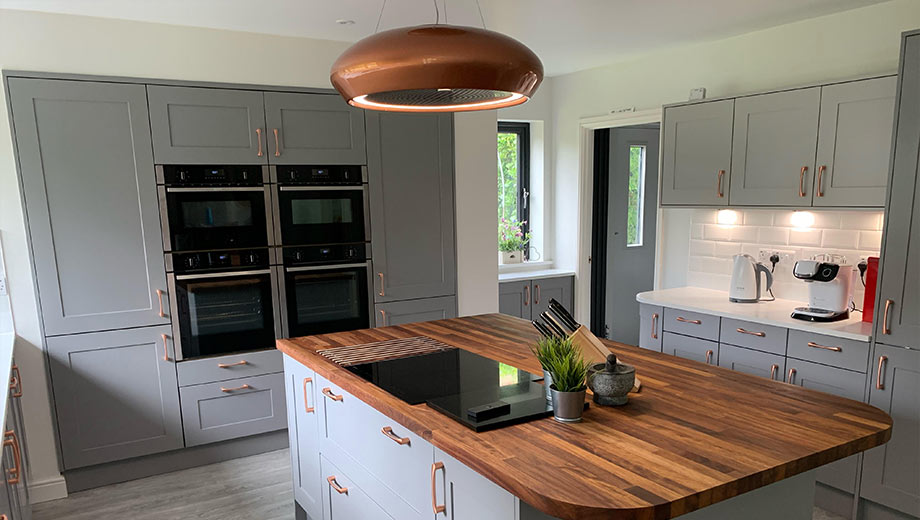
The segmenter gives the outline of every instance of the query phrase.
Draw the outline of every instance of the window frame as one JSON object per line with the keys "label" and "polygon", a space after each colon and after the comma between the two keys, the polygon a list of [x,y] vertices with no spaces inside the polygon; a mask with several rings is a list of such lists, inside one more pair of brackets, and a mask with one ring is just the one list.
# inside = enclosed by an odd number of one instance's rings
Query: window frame
{"label": "window frame", "polygon": [[[518,155],[517,182],[518,188],[517,198],[518,220],[527,222],[522,227],[522,232],[526,235],[530,230],[530,201],[531,197],[530,180],[530,123],[522,122],[498,121],[497,126],[497,133],[513,133],[518,135]],[[530,258],[530,247],[524,253],[525,260]]]}

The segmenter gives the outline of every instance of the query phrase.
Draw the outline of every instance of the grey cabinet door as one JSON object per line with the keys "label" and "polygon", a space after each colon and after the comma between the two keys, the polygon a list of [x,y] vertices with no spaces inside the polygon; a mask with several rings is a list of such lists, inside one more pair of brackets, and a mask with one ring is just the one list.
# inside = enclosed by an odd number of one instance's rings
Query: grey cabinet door
{"label": "grey cabinet door", "polygon": [[438,471],[434,473],[434,506],[445,506],[444,517],[448,520],[509,520],[517,517],[514,496],[482,475],[474,471],[436,447],[434,453],[435,467]]}
{"label": "grey cabinet door", "polygon": [[372,248],[375,276],[375,302],[382,302],[456,294],[456,271],[454,217],[454,169],[452,116],[444,114],[412,114],[381,112],[367,112],[366,117]]}
{"label": "grey cabinet door", "polygon": [[663,308],[645,304],[640,304],[640,323],[639,346],[643,348],[656,351],[661,352]]}
{"label": "grey cabinet door", "polygon": [[[3,478],[0,491],[0,513],[6,514],[9,520],[21,520],[20,510],[21,510],[20,498],[18,493],[16,484],[10,484],[7,478]],[[16,469],[16,463],[13,448],[4,446],[0,458],[0,470],[3,476],[7,476]]]}
{"label": "grey cabinet door", "polygon": [[45,334],[55,335],[170,323],[165,294],[166,282],[145,91],[142,85],[9,78],[9,87],[23,186]]}
{"label": "grey cabinet door", "polygon": [[893,123],[897,76],[830,85],[822,87],[817,154],[817,170],[814,177],[813,206],[880,207],[885,206],[885,189],[887,185]]}
{"label": "grey cabinet door", "polygon": [[321,478],[318,415],[321,408],[317,406],[318,384],[315,373],[309,368],[285,355],[284,361],[290,454],[292,459],[292,468],[295,500],[307,513],[311,519],[323,519],[322,502],[323,483]]}
{"label": "grey cabinet door", "polygon": [[500,313],[530,320],[532,318],[531,283],[529,279],[524,281],[512,281],[499,283],[499,311]]}
{"label": "grey cabinet door", "polygon": [[662,146],[661,205],[694,205],[723,206],[728,204],[731,164],[734,100],[719,101],[665,108],[663,119],[664,133]]}
{"label": "grey cabinet door", "polygon": [[719,366],[741,372],[779,381],[783,381],[786,360],[784,356],[725,344],[719,344]]}
{"label": "grey cabinet door", "polygon": [[719,344],[715,341],[685,336],[667,331],[663,333],[662,344],[662,352],[684,358],[708,364],[719,365]]}
{"label": "grey cabinet door", "polygon": [[879,288],[876,306],[876,334],[877,342],[920,349],[920,241],[916,238],[920,232],[920,182],[917,182],[920,150],[920,54],[920,35],[905,38],[902,54],[897,114],[897,124],[885,222],[885,228],[879,275]]}
{"label": "grey cabinet door", "polygon": [[[8,399],[7,415],[5,425],[4,441],[12,441],[12,458],[8,460],[17,477],[16,482],[11,482],[6,478],[6,485],[12,508],[12,519],[19,520],[31,520],[31,506],[28,488],[29,480],[29,469],[26,463],[24,442],[25,434],[21,417],[15,411],[19,400],[11,395]],[[3,472],[4,476],[11,476],[10,472]]]}
{"label": "grey cabinet door", "polygon": [[169,325],[125,330],[48,338],[46,342],[51,372],[54,402],[57,415],[64,470],[166,451],[183,447],[183,440],[172,330]]}
{"label": "grey cabinet door", "polygon": [[869,388],[869,403],[885,411],[892,417],[894,424],[890,441],[865,453],[860,492],[861,496],[916,517],[920,517],[920,430],[920,351],[878,344],[875,351],[875,365],[881,360],[881,370],[873,366],[872,383]]}
{"label": "grey cabinet door", "polygon": [[533,304],[531,309],[532,317],[537,317],[549,309],[549,300],[554,299],[564,306],[570,313],[574,315],[574,300],[573,296],[574,288],[574,276],[563,276],[565,277],[537,279],[531,281],[531,285]]}
{"label": "grey cabinet door", "polygon": [[821,88],[811,88],[739,98],[735,100],[734,131],[732,150],[730,201],[732,205],[771,206],[811,206]]}
{"label": "grey cabinet door", "polygon": [[157,164],[267,164],[268,152],[262,92],[229,89],[156,86],[147,86],[154,155]]}
{"label": "grey cabinet door", "polygon": [[[807,388],[859,401],[863,401],[865,385],[865,375],[860,373],[792,358],[788,358],[786,364],[786,382]],[[818,468],[816,478],[819,482],[851,493],[855,492],[856,479],[858,470],[858,454]]]}
{"label": "grey cabinet door", "polygon": [[354,165],[366,164],[365,130],[364,111],[349,105],[338,94],[314,94],[267,92],[264,94],[266,119],[269,145],[268,150],[269,162],[273,164]]}
{"label": "grey cabinet door", "polygon": [[456,296],[432,298],[375,304],[376,316],[376,327],[391,326],[420,322],[437,320],[457,317],[457,309]]}

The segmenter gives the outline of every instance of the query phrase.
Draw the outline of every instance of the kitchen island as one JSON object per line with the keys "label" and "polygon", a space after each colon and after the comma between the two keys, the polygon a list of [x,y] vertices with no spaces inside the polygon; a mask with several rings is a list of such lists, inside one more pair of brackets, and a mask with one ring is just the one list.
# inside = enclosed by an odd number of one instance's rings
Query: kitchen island
{"label": "kitchen island", "polygon": [[591,405],[580,424],[563,424],[547,418],[478,434],[423,404],[412,406],[316,353],[324,348],[365,344],[395,338],[428,337],[538,375],[542,370],[528,348],[539,337],[528,321],[494,314],[277,341],[284,355],[296,502],[309,518],[478,519],[609,519],[696,518],[811,518],[815,468],[887,442],[892,420],[883,411],[859,402],[613,342],[605,342],[621,361],[635,366],[644,386],[626,406],[614,408]]}

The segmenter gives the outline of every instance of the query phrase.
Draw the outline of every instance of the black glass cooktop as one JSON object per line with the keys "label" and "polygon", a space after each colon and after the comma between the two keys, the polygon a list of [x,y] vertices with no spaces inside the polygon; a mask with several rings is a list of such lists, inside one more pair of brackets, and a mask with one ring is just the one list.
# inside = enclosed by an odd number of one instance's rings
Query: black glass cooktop
{"label": "black glass cooktop", "polygon": [[347,369],[410,404],[425,404],[478,432],[552,415],[552,406],[546,402],[541,377],[459,348],[434,353],[351,366]]}

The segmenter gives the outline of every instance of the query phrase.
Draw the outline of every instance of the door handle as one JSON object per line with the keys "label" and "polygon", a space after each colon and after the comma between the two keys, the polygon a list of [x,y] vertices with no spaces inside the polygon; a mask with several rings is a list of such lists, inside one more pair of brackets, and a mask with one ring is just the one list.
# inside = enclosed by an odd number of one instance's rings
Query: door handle
{"label": "door handle", "polygon": [[406,445],[410,443],[410,438],[406,437],[399,437],[393,433],[392,427],[386,426],[381,429],[381,431],[384,435],[400,445]]}
{"label": "door handle", "polygon": [[340,486],[337,482],[335,475],[327,477],[327,481],[334,490],[340,494],[348,494],[348,488]]}
{"label": "door handle", "polygon": [[806,174],[808,170],[808,166],[803,166],[800,171],[799,194],[800,197],[805,197],[806,195],[804,185],[804,179]]}
{"label": "door handle", "polygon": [[741,328],[736,328],[736,331],[739,333],[751,335],[763,338],[764,337],[766,336],[765,332],[759,332],[749,331],[745,329]]}
{"label": "door handle", "polygon": [[657,322],[659,317],[659,313],[653,313],[652,317],[651,330],[651,337],[652,339],[656,339],[658,338],[657,329]]}
{"label": "door handle", "polygon": [[235,366],[239,366],[248,365],[248,361],[244,360],[243,360],[233,363],[226,364],[224,363],[218,363],[218,368],[225,369],[230,368]]}
{"label": "door handle", "polygon": [[836,352],[841,352],[842,348],[838,346],[827,346],[815,343],[810,341],[807,344],[808,347],[826,350]]}
{"label": "door handle", "polygon": [[887,299],[885,303],[883,318],[882,332],[886,335],[891,335],[891,330],[889,324],[889,318],[890,308],[893,306],[894,302],[893,300]]}
{"label": "door handle", "polygon": [[334,401],[340,401],[344,400],[342,395],[337,395],[333,394],[330,387],[327,387],[322,389],[322,394],[331,399]]}
{"label": "door handle", "polygon": [[776,373],[778,372],[779,366],[776,364],[772,364],[771,367],[770,380],[775,380]]}
{"label": "door handle", "polygon": [[826,167],[825,165],[821,165],[818,169],[817,176],[817,184],[816,197],[824,197],[823,184],[823,178]]}
{"label": "door handle", "polygon": [[883,378],[883,373],[884,367],[888,359],[887,356],[883,355],[879,357],[878,364],[877,374],[876,389],[881,390],[885,389]]}
{"label": "door handle", "polygon": [[377,294],[382,297],[385,296],[385,286],[384,282],[385,280],[384,273],[382,272],[377,272],[380,283],[380,290]]}
{"label": "door handle", "polygon": [[535,288],[534,305],[538,305],[541,297],[541,292],[540,285],[536,283]]}
{"label": "door handle", "polygon": [[163,301],[164,291],[160,289],[156,290],[158,300],[158,304],[159,308],[158,316],[162,318],[166,317],[164,310]]}
{"label": "door handle", "polygon": [[790,384],[794,384],[794,380],[797,372],[795,368],[791,368],[788,370],[787,377],[787,382]]}
{"label": "door handle", "polygon": [[257,157],[263,157],[264,153],[263,152],[262,139],[261,137],[262,133],[262,129],[260,128],[256,128],[256,132],[258,144],[257,153]]}
{"label": "door handle", "polygon": [[22,397],[22,381],[20,371],[17,365],[13,364],[11,368],[12,373],[15,374],[11,377],[10,384],[11,396],[17,398]]}
{"label": "door handle", "polygon": [[444,470],[444,464],[441,462],[434,462],[431,467],[431,502],[433,511],[435,515],[446,512],[446,505],[437,505],[436,488],[436,472],[439,470]]}
{"label": "door handle", "polygon": [[9,469],[8,472],[10,476],[6,481],[10,484],[16,484],[20,482],[21,476],[21,452],[19,442],[14,430],[8,430],[4,432],[4,436],[9,438],[3,440],[3,446],[12,446],[14,457],[14,468]]}
{"label": "door handle", "polygon": [[244,384],[238,387],[229,388],[221,387],[220,390],[225,393],[231,393],[237,391],[243,390],[247,390],[253,388],[248,384]]}
{"label": "door handle", "polygon": [[711,364],[712,357],[714,353],[712,349],[706,351],[706,362],[707,364]]}
{"label": "door handle", "polygon": [[675,321],[692,324],[699,325],[701,324],[701,320],[692,320],[684,318],[685,317],[678,316]]}
{"label": "door handle", "polygon": [[274,127],[273,131],[275,147],[274,155],[275,157],[279,157],[281,155],[280,151],[279,140],[279,129]]}
{"label": "door handle", "polygon": [[307,391],[307,384],[313,381],[312,377],[308,377],[303,379],[303,397],[305,409],[305,413],[314,413],[315,407],[308,406]]}
{"label": "door handle", "polygon": [[387,323],[386,312],[384,309],[380,309],[379,311],[380,313],[383,325],[383,326],[387,326]]}
{"label": "door handle", "polygon": [[170,360],[169,356],[168,355],[168,337],[165,333],[160,335],[162,340],[164,353],[163,356],[163,361],[169,362]]}
{"label": "door handle", "polygon": [[524,289],[524,304],[525,306],[529,305],[530,301],[530,286],[525,284]]}
{"label": "door handle", "polygon": [[724,169],[718,171],[717,182],[717,193],[719,198],[724,198],[723,183],[723,179],[726,172]]}

